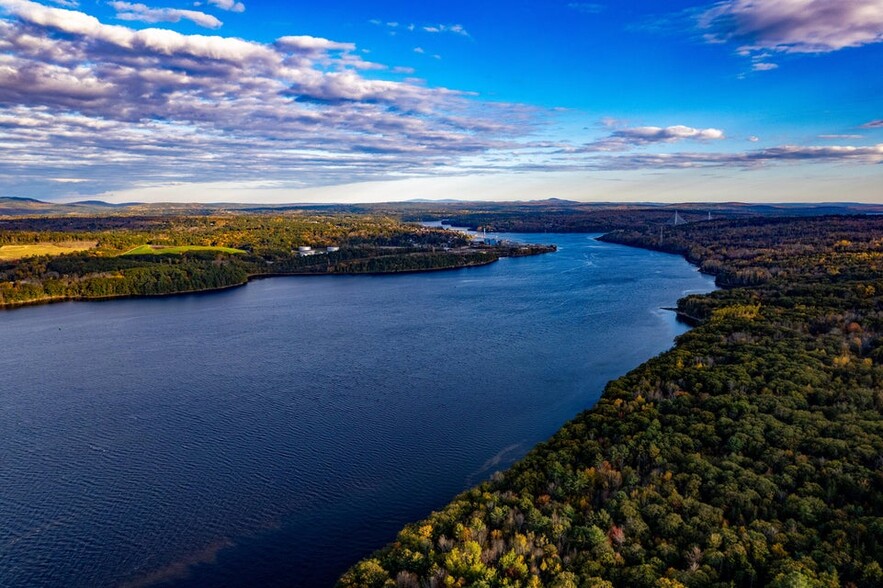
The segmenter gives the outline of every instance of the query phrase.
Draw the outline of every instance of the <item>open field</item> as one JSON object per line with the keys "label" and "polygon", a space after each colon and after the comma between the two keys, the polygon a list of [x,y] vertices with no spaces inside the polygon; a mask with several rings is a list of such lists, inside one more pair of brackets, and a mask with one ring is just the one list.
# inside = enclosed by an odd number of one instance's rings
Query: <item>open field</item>
{"label": "open field", "polygon": [[68,241],[70,242],[48,243],[38,243],[19,245],[6,245],[0,246],[0,261],[11,261],[28,257],[44,256],[49,255],[59,255],[84,251],[93,248],[97,245],[97,241]]}
{"label": "open field", "polygon": [[169,246],[147,245],[142,245],[125,252],[121,255],[148,255],[171,254],[180,254],[192,251],[210,251],[233,254],[240,254],[246,252],[242,250],[233,248],[216,246]]}

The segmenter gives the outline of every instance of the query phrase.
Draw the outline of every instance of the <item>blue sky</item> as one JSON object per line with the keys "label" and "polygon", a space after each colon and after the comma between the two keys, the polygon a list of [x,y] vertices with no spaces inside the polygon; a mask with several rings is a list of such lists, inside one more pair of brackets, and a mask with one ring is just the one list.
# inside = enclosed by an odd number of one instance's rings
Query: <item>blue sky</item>
{"label": "blue sky", "polygon": [[631,200],[883,201],[883,0],[726,0],[715,2],[583,2],[549,0],[412,2],[283,2],[224,0],[135,2],[82,0],[0,0],[0,195],[54,199],[257,201],[270,202],[395,200],[415,198]]}

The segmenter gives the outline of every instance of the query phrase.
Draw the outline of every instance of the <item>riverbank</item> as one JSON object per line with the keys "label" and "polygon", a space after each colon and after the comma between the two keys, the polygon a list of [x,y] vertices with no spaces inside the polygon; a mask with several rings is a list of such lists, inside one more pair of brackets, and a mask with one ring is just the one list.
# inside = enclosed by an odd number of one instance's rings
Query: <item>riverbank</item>
{"label": "riverbank", "polygon": [[595,407],[577,416],[513,467],[455,498],[447,507],[402,530],[393,543],[353,567],[339,582],[340,587],[379,587],[388,581],[414,586],[426,581],[440,585],[492,584],[504,577],[514,586],[686,586],[731,585],[834,587],[847,584],[867,588],[883,584],[883,526],[883,479],[879,474],[879,457],[883,452],[883,353],[878,310],[883,302],[878,238],[883,221],[872,217],[697,222],[671,230],[661,245],[654,231],[632,231],[603,239],[686,256],[728,288],[706,295],[692,295],[680,300],[677,307],[701,323],[678,339],[675,347],[608,384]]}
{"label": "riverbank", "polygon": [[[443,263],[439,265],[428,267],[404,268],[400,269],[394,266],[403,256],[391,255],[347,259],[345,263],[328,264],[312,271],[273,271],[249,273],[242,279],[231,283],[199,288],[187,288],[154,293],[140,292],[105,295],[69,295],[49,296],[10,302],[0,302],[0,310],[8,310],[21,307],[72,301],[101,301],[125,298],[150,298],[218,292],[247,285],[251,280],[278,277],[294,277],[338,275],[388,275],[418,273],[463,269],[491,264],[505,257],[519,257],[556,252],[555,245],[536,245],[520,246],[470,248],[446,254],[445,260],[457,259],[455,263]],[[392,267],[375,269],[386,262],[393,263]],[[413,257],[421,254],[409,253],[404,255]]]}

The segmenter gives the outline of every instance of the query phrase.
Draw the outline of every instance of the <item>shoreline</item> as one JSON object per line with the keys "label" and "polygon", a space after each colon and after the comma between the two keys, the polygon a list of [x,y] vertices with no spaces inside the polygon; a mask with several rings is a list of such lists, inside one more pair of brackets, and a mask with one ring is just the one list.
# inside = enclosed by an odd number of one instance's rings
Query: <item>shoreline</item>
{"label": "shoreline", "polygon": [[504,258],[525,256],[499,256],[485,261],[468,263],[463,265],[437,267],[433,268],[398,270],[375,272],[319,272],[269,273],[249,274],[244,281],[238,283],[215,287],[153,294],[129,294],[102,296],[68,296],[50,297],[11,303],[0,303],[0,312],[13,310],[26,307],[68,302],[100,302],[124,299],[140,299],[159,298],[197,294],[210,294],[247,286],[251,281],[265,279],[283,277],[352,276],[385,276],[449,271],[479,267],[490,265]]}
{"label": "shoreline", "polygon": [[[208,288],[153,294],[130,294],[88,297],[84,296],[69,296],[51,297],[11,303],[0,303],[0,313],[26,307],[67,302],[99,302],[122,299],[143,299],[158,298],[196,294],[210,294],[247,286],[250,281],[282,277],[341,276],[376,276],[414,274],[457,270],[490,265],[504,258],[526,257],[556,252],[556,248],[549,251],[524,255],[513,255],[501,256],[481,262],[475,262],[463,265],[432,268],[385,271],[379,272],[289,272],[249,274],[243,282]],[[689,258],[686,252],[659,247],[623,242],[615,239],[615,230],[594,237],[597,241],[667,254],[680,256],[702,273],[714,277],[716,288],[725,289],[729,286],[720,283],[718,274],[703,270],[698,262]],[[702,320],[686,313],[675,307],[662,307],[662,309],[672,311],[692,327],[702,324]],[[550,234],[548,233],[524,233],[528,234]]]}
{"label": "shoreline", "polygon": [[703,320],[699,318],[682,311],[675,307],[659,307],[663,310],[669,311],[675,313],[678,320],[680,320],[692,328],[693,328],[702,324]]}

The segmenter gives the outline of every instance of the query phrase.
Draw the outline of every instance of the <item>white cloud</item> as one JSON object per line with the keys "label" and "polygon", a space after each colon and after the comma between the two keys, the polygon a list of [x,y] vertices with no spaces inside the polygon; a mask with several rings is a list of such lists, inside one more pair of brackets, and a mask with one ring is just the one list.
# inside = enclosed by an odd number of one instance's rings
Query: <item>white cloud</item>
{"label": "white cloud", "polygon": [[168,8],[152,8],[140,3],[133,3],[121,1],[113,1],[108,4],[117,11],[116,18],[122,20],[155,23],[165,22],[176,23],[182,20],[188,20],[202,27],[213,29],[220,28],[224,23],[212,15],[197,11]]}
{"label": "white cloud", "polygon": [[621,123],[612,118],[605,118],[601,120],[602,126],[614,130],[607,136],[579,147],[566,147],[562,151],[574,153],[585,153],[626,151],[641,146],[664,143],[673,143],[685,140],[712,141],[725,139],[725,135],[722,130],[714,128],[700,129],[682,125],[675,125],[666,127],[652,126],[627,127],[617,128]]}
{"label": "white cloud", "polygon": [[239,62],[255,58],[273,59],[273,52],[265,46],[233,38],[195,35],[185,35],[165,29],[145,29],[137,31],[123,26],[102,24],[97,18],[78,11],[48,7],[28,0],[0,0],[0,6],[30,25],[82,37],[87,42],[102,42],[124,49],[135,51],[142,50],[170,55],[177,53],[209,59],[223,59]]}
{"label": "white cloud", "polygon": [[[700,27],[706,31],[706,40],[710,42],[734,42],[739,44],[738,50],[742,55],[751,56],[772,52],[797,54],[802,53],[824,53],[883,41],[883,0],[724,0],[703,13],[699,20]],[[768,63],[755,63],[754,69],[772,69]]]}
{"label": "white cloud", "polygon": [[238,2],[234,0],[206,0],[208,4],[214,6],[219,9],[239,13],[245,12],[245,7],[242,2]]}
{"label": "white cloud", "polygon": [[371,19],[368,22],[374,25],[387,27],[391,29],[397,29],[400,27],[409,31],[413,32],[418,29],[424,32],[435,34],[442,33],[449,33],[466,37],[471,36],[462,24],[434,24],[419,26],[412,23],[404,25],[396,21],[385,22],[379,19]]}
{"label": "white cloud", "polygon": [[659,169],[670,168],[721,167],[736,167],[749,168],[768,164],[794,162],[818,163],[847,162],[870,164],[883,164],[883,144],[865,147],[853,146],[806,146],[788,145],[746,152],[726,153],[689,153],[632,155],[612,158],[606,163],[607,169],[634,169],[652,167]]}
{"label": "white cloud", "polygon": [[863,124],[861,128],[875,129],[879,128],[883,128],[883,119],[876,119],[878,120],[873,120]]}
{"label": "white cloud", "polygon": [[862,139],[865,137],[863,135],[853,134],[821,134],[818,138],[829,140],[851,140]]}
{"label": "white cloud", "polygon": [[[542,165],[530,166],[530,171],[605,170],[645,170],[723,168],[754,169],[771,165],[792,163],[850,163],[862,165],[877,165],[883,163],[883,143],[871,146],[809,146],[787,145],[749,151],[725,152],[696,152],[650,153],[638,152],[619,155],[608,155],[577,159],[553,159]],[[569,153],[584,153],[583,150]],[[562,155],[570,154],[563,150]]]}
{"label": "white cloud", "polygon": [[344,43],[332,41],[327,39],[310,36],[284,36],[276,40],[276,44],[287,49],[304,50],[310,52],[323,52],[332,50],[347,51],[354,51],[357,47],[352,43]]}
{"label": "white cloud", "polygon": [[716,128],[698,129],[682,125],[676,125],[667,127],[658,127],[650,126],[630,128],[620,130],[614,133],[614,136],[635,140],[637,142],[657,142],[661,141],[668,142],[684,139],[713,140],[719,140],[724,138],[724,132]]}
{"label": "white cloud", "polygon": [[458,24],[447,25],[443,24],[439,24],[437,25],[430,25],[422,27],[423,31],[431,33],[451,33],[463,36],[471,36],[462,25]]}

